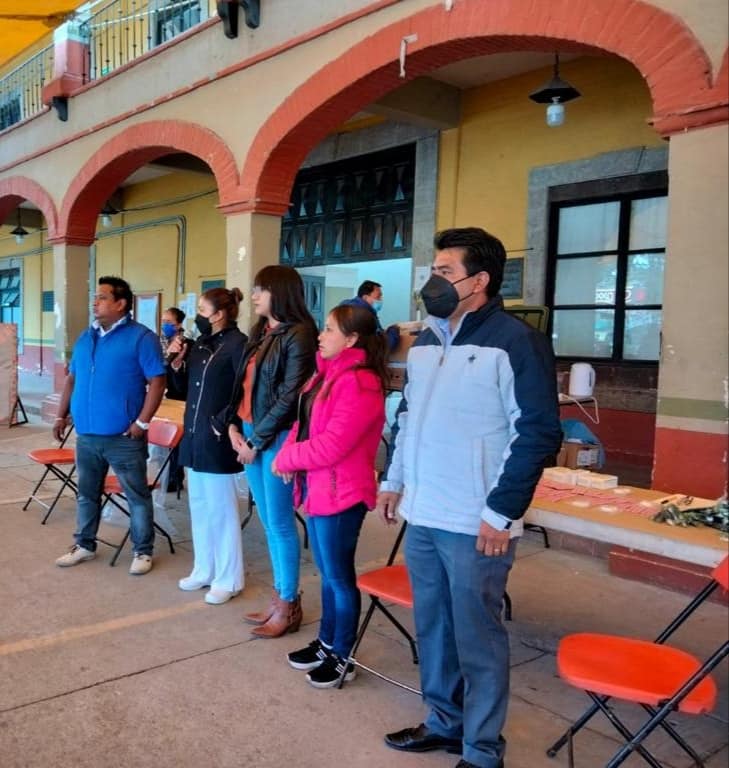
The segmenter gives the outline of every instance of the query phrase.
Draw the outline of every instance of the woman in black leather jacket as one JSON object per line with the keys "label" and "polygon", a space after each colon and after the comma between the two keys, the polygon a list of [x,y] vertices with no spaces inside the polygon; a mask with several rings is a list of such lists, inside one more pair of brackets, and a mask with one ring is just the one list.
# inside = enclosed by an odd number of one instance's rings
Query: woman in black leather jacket
{"label": "woman in black leather jacket", "polygon": [[186,356],[179,336],[171,341],[167,351],[178,356],[170,360],[171,374],[180,386],[185,385],[188,391],[184,417],[184,434],[179,451],[179,464],[188,468],[187,479],[195,565],[190,575],[179,581],[180,590],[191,591],[211,586],[204,599],[209,604],[222,604],[239,593],[243,587],[243,560],[239,513],[237,476],[242,468],[224,430],[216,426],[224,416],[235,391],[237,369],[248,339],[236,325],[242,293],[239,289],[213,288],[201,294],[195,323],[201,334]]}
{"label": "woman in black leather jacket", "polygon": [[314,371],[318,332],[305,304],[302,279],[293,268],[276,265],[263,268],[255,277],[251,299],[255,313],[259,316],[239,368],[239,396],[235,415],[230,414],[228,431],[233,449],[237,452],[239,461],[246,465],[246,476],[266,535],[272,567],[274,592],[269,606],[265,610],[245,615],[243,620],[256,625],[253,634],[260,637],[277,637],[298,629],[302,617],[299,590],[300,545],[295,520],[292,485],[271,473],[271,464],[295,420],[299,391]]}

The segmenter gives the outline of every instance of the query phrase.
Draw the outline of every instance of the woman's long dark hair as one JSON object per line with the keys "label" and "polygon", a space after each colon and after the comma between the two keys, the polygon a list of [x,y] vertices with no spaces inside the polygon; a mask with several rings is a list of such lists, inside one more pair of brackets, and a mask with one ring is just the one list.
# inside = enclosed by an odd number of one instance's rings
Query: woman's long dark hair
{"label": "woman's long dark hair", "polygon": [[372,370],[378,376],[384,392],[389,380],[389,374],[386,363],[387,349],[387,342],[384,334],[378,331],[376,316],[371,310],[353,305],[339,305],[331,310],[330,315],[345,336],[357,334],[358,338],[353,347],[365,350],[365,362],[364,366]]}
{"label": "woman's long dark hair", "polygon": [[[306,307],[303,282],[299,274],[294,268],[282,265],[271,265],[263,268],[257,273],[254,279],[254,286],[270,292],[270,312],[274,319],[283,323],[302,324],[309,325],[315,336],[319,333],[316,324]],[[268,321],[266,317],[260,317],[253,327],[251,333],[251,340],[256,341],[263,335]]]}

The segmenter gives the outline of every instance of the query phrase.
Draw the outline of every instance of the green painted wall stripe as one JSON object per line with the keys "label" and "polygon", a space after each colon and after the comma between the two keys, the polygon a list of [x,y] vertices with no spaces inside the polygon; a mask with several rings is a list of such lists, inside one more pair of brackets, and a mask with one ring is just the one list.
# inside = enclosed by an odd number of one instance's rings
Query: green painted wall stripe
{"label": "green painted wall stripe", "polygon": [[666,397],[661,397],[658,401],[657,411],[660,415],[718,421],[725,421],[729,416],[729,411],[723,402],[697,399]]}

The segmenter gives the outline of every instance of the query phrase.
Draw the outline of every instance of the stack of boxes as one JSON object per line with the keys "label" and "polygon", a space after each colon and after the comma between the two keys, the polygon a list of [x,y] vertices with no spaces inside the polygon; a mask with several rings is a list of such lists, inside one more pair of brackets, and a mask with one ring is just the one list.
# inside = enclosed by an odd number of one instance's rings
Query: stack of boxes
{"label": "stack of boxes", "polygon": [[593,472],[583,469],[573,468],[562,466],[558,466],[545,469],[542,476],[546,480],[567,485],[586,487],[597,489],[608,489],[617,487],[618,483],[618,477],[614,475],[610,475]]}

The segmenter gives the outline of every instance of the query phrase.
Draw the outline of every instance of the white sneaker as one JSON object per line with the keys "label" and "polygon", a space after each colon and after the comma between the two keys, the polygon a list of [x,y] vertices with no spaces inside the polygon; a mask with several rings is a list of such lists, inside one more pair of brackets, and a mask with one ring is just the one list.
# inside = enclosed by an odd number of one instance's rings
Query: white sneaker
{"label": "white sneaker", "polygon": [[62,567],[67,567],[74,566],[82,562],[93,559],[97,556],[95,551],[88,550],[76,544],[75,543],[67,553],[55,560],[55,565]]}
{"label": "white sneaker", "polygon": [[149,572],[152,568],[152,557],[149,555],[135,553],[129,572],[131,575],[143,575]]}
{"label": "white sneaker", "polygon": [[206,603],[215,605],[224,604],[232,598],[240,594],[241,590],[231,591],[226,590],[210,589],[206,594],[204,599]]}
{"label": "white sneaker", "polygon": [[186,591],[195,591],[209,586],[209,582],[194,579],[192,576],[188,576],[179,580],[178,585],[179,589]]}

